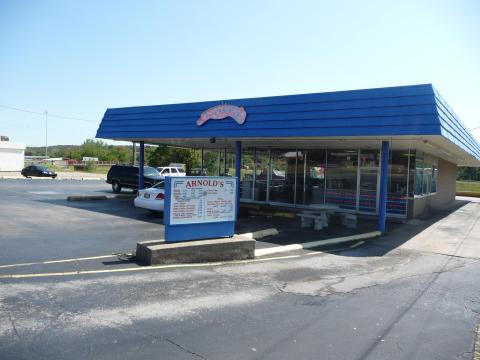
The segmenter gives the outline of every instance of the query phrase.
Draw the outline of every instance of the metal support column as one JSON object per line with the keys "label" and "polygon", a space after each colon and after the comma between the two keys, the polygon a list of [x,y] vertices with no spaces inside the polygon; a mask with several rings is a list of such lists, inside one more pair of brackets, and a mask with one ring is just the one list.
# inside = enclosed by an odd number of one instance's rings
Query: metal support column
{"label": "metal support column", "polygon": [[240,188],[241,184],[240,180],[241,176],[241,141],[236,141],[236,150],[235,171],[235,175],[237,178],[237,194],[236,192],[237,207],[236,211],[237,215],[238,216],[240,208]]}
{"label": "metal support column", "polygon": [[136,157],[137,159],[136,152],[136,143],[134,142],[132,142],[132,165],[135,166],[136,164]]}
{"label": "metal support column", "polygon": [[144,189],[144,142],[142,141],[140,142],[139,157],[139,173],[138,188],[140,189]]}
{"label": "metal support column", "polygon": [[384,233],[386,229],[386,221],[387,199],[388,175],[389,169],[388,170],[389,161],[389,141],[382,141],[381,156],[380,181],[379,203],[378,222],[379,231]]}

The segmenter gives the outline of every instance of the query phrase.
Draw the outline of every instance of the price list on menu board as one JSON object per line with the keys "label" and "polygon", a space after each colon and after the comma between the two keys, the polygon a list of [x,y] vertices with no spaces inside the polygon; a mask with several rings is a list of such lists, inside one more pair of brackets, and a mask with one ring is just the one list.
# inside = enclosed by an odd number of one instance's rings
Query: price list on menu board
{"label": "price list on menu board", "polygon": [[194,178],[190,177],[184,178],[172,178],[172,189],[170,202],[170,225],[202,223],[209,222],[226,222],[235,220],[236,180],[232,179],[215,177],[214,178],[204,177],[198,177]]}

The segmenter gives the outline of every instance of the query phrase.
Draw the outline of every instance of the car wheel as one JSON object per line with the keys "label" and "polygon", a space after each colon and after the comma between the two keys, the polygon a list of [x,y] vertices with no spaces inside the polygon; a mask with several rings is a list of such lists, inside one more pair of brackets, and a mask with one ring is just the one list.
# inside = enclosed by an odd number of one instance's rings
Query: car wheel
{"label": "car wheel", "polygon": [[54,179],[58,176],[56,175],[54,175],[53,174],[52,179]]}
{"label": "car wheel", "polygon": [[120,192],[122,188],[119,182],[115,180],[115,181],[112,182],[112,188],[113,192],[118,193]]}

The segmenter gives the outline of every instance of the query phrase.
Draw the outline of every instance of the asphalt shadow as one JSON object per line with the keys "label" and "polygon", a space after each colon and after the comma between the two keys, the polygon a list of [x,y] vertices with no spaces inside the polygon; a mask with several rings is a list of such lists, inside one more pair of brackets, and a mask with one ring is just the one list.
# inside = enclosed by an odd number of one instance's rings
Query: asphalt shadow
{"label": "asphalt shadow", "polygon": [[469,201],[461,200],[457,200],[452,204],[443,208],[435,210],[418,218],[410,220],[403,224],[396,226],[387,225],[387,231],[384,235],[365,241],[364,246],[353,249],[347,249],[337,254],[350,257],[379,257],[387,254],[404,244],[429,227],[470,203]]}
{"label": "asphalt shadow", "polygon": [[[300,218],[296,216],[292,218],[278,217],[262,215],[250,215],[243,211],[237,221],[235,230],[236,234],[248,233],[271,228],[277,229],[279,233],[274,236],[262,238],[260,242],[275,245],[282,245],[299,244],[371,232],[378,229],[376,216],[358,216],[357,228],[352,229],[341,226],[340,216],[332,216],[328,227],[318,231],[311,228],[302,228]],[[387,231],[384,235],[367,240],[361,245],[351,250],[351,246],[357,244],[358,240],[339,244],[320,246],[309,251],[331,252],[350,257],[362,257],[383,256],[406,242],[436,222],[444,218],[469,203],[469,200],[456,200],[453,204],[416,219],[408,221],[391,220],[387,221]],[[128,219],[163,225],[163,213],[152,213],[147,210],[136,208],[132,199],[114,199],[91,201],[69,201],[62,199],[40,199],[35,201],[92,212],[122,217]]]}
{"label": "asphalt shadow", "polygon": [[[343,256],[354,257],[375,257],[382,256],[399,247],[435,223],[441,220],[469,203],[469,201],[457,200],[452,204],[415,219],[406,221],[392,220],[387,221],[387,232],[381,236],[360,241],[356,240],[335,244],[325,245],[308,249],[310,251],[316,251],[327,252]],[[274,226],[280,233],[277,235],[264,238],[260,241],[271,244],[282,245],[299,244],[370,232],[378,230],[377,220],[376,216],[358,216],[357,229],[349,229],[342,226],[338,217],[332,216],[329,227],[318,231],[308,228],[301,228],[300,219],[269,218],[262,216],[252,216],[238,219],[238,227],[245,232],[251,232]]]}

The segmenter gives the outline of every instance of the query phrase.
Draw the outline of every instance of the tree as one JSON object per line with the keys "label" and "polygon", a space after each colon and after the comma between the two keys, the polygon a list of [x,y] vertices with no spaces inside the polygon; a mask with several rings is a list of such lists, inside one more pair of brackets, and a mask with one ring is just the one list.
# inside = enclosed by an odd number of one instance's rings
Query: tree
{"label": "tree", "polygon": [[169,147],[165,145],[159,145],[153,152],[146,154],[145,158],[146,158],[148,165],[156,167],[163,166],[167,166],[171,163],[178,163],[185,164],[187,173],[190,173],[191,169],[196,167],[200,167],[201,157],[199,151],[194,149],[184,148],[177,148]]}
{"label": "tree", "polygon": [[199,151],[194,149],[182,148],[172,148],[170,154],[170,163],[180,163],[185,164],[187,173],[190,173],[192,168],[201,167],[201,157]]}
{"label": "tree", "polygon": [[479,181],[480,179],[480,170],[479,168],[467,167],[459,167],[457,175],[457,179],[460,180],[470,180]]}
{"label": "tree", "polygon": [[145,154],[146,163],[147,163],[151,166],[155,167],[164,166],[168,165],[170,162],[170,148],[169,148],[165,145],[159,145],[153,152]]}

